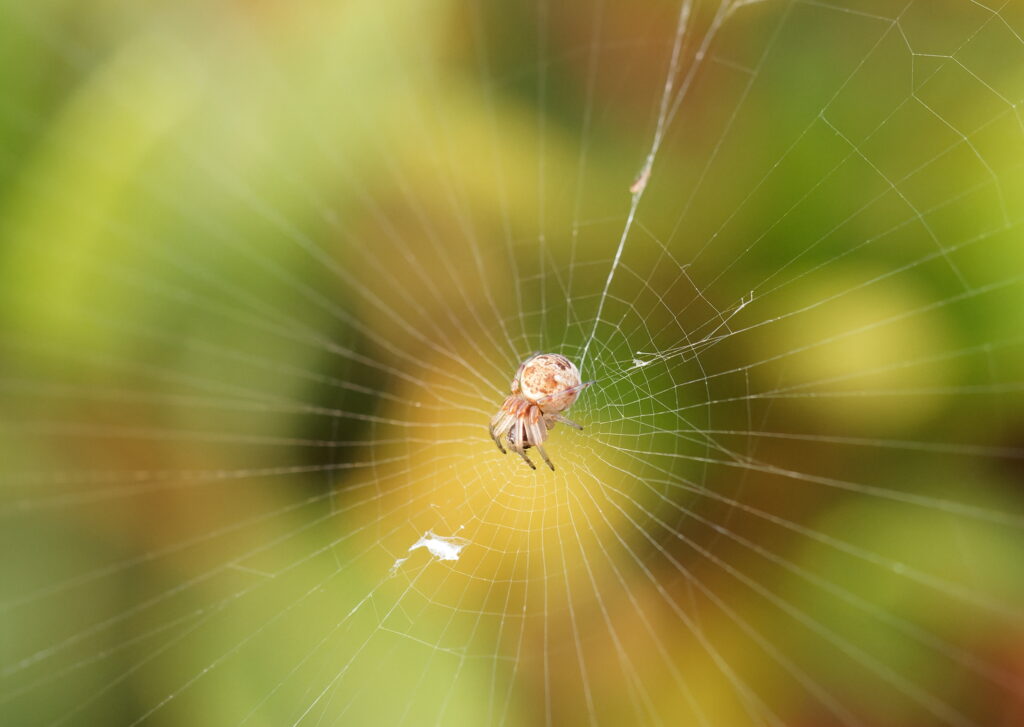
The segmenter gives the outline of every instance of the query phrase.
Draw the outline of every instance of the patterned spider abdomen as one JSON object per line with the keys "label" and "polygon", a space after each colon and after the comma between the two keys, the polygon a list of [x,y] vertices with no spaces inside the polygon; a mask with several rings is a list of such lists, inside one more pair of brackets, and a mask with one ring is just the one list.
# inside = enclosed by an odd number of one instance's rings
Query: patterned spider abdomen
{"label": "patterned spider abdomen", "polygon": [[579,372],[575,365],[564,356],[557,354],[539,354],[527,362],[520,376],[520,392],[527,399],[536,404],[545,412],[563,412],[575,402],[579,394],[579,390],[572,390],[581,383]]}

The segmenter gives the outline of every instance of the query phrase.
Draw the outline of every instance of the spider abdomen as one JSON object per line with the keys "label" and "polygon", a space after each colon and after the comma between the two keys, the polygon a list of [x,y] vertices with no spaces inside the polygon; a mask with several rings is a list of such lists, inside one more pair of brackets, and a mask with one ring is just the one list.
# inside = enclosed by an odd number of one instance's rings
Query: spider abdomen
{"label": "spider abdomen", "polygon": [[559,354],[540,354],[529,360],[523,369],[519,381],[520,390],[523,396],[538,405],[544,411],[564,411],[574,403],[579,393],[580,375],[575,365],[565,357]]}

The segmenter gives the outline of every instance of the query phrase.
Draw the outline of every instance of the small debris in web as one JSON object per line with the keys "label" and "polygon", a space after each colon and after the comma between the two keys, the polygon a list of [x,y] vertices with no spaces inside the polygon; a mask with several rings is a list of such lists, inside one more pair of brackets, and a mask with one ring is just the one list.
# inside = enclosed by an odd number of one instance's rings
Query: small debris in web
{"label": "small debris in web", "polygon": [[644,360],[637,358],[632,359],[633,368],[639,368],[644,367],[652,363],[652,360]]}
{"label": "small debris in web", "polygon": [[[429,531],[409,548],[408,553],[423,547],[438,561],[458,561],[463,548],[469,544],[469,540],[455,536],[441,536]],[[410,557],[406,556],[395,561],[389,572],[391,576],[395,575],[402,564]]]}
{"label": "small debris in web", "polygon": [[650,161],[648,161],[638,176],[629,188],[630,193],[635,196],[643,192],[649,180],[651,169]]}

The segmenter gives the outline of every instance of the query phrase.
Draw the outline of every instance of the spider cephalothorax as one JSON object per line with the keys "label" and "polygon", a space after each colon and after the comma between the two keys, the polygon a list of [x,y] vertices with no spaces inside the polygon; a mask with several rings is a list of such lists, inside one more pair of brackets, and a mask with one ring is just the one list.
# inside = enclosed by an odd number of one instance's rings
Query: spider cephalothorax
{"label": "spider cephalothorax", "polygon": [[547,465],[555,470],[542,445],[557,421],[582,431],[582,427],[560,415],[574,403],[581,391],[594,382],[581,383],[579,371],[571,361],[559,354],[538,354],[530,357],[521,364],[511,384],[511,392],[490,422],[490,433],[501,452],[506,453],[501,438],[506,437],[509,448],[521,456],[532,469],[536,467],[524,452],[527,448],[536,447]]}

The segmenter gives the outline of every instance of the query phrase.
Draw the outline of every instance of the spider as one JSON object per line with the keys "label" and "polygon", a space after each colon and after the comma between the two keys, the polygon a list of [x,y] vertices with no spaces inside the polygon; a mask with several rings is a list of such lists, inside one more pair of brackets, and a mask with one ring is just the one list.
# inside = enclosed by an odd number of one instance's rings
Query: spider
{"label": "spider", "polygon": [[550,469],[555,469],[543,446],[549,432],[559,421],[580,431],[584,428],[561,415],[576,401],[580,392],[595,382],[581,383],[578,368],[564,356],[557,354],[533,354],[520,365],[511,384],[511,392],[490,422],[490,435],[502,453],[507,453],[501,439],[506,438],[510,449],[520,455],[532,469],[537,469],[524,451],[535,446]]}

